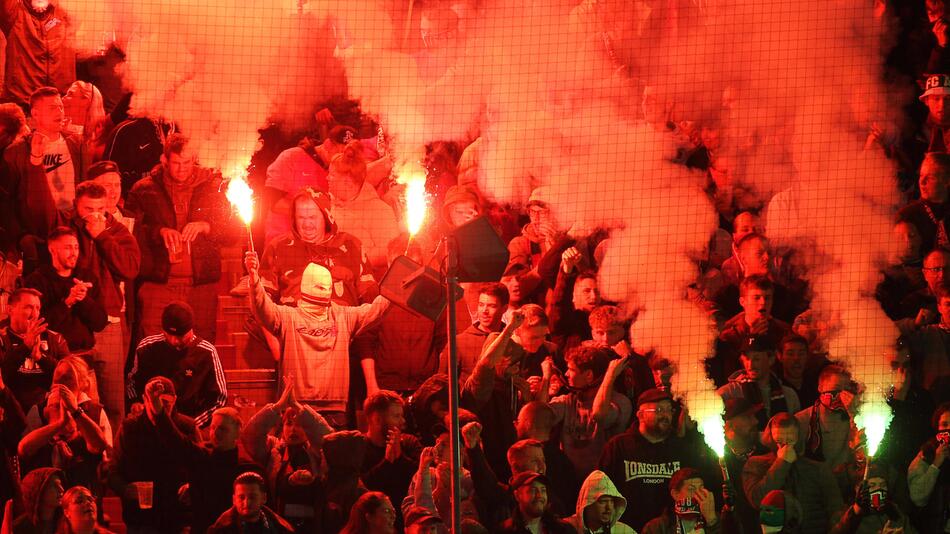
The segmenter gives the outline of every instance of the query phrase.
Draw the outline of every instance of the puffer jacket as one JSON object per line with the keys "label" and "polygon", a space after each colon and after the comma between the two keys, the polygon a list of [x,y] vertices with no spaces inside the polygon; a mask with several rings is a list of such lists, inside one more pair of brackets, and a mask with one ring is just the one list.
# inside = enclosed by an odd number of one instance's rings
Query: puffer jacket
{"label": "puffer jacket", "polygon": [[609,527],[597,532],[605,534],[637,534],[634,529],[619,520],[627,506],[627,501],[620,493],[614,484],[604,472],[596,470],[589,475],[582,485],[578,497],[574,514],[564,520],[574,527],[578,534],[586,534],[588,530],[584,523],[584,510],[604,496],[611,496],[614,501],[613,515]]}
{"label": "puffer jacket", "polygon": [[[160,164],[144,179],[134,184],[124,207],[134,213],[137,221],[134,233],[141,251],[141,261],[138,280],[164,284],[168,281],[170,270],[168,253],[160,233],[161,228],[179,229],[173,204],[168,188],[165,167]],[[218,282],[222,272],[220,248],[234,242],[242,229],[240,225],[231,219],[231,208],[220,188],[221,176],[211,170],[196,167],[194,173],[194,183],[189,204],[188,222],[206,222],[210,224],[210,233],[199,235],[191,245],[193,280],[194,285]]]}

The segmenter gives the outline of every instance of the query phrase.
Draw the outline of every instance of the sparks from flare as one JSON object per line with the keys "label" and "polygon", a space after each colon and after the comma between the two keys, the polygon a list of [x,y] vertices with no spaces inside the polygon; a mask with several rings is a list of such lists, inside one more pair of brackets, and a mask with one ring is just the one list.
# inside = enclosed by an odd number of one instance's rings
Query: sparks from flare
{"label": "sparks from flare", "polygon": [[406,214],[407,228],[411,238],[415,236],[421,228],[426,216],[427,207],[426,203],[425,178],[423,175],[412,175],[406,182]]}
{"label": "sparks from flare", "polygon": [[229,181],[226,194],[226,198],[237,211],[242,220],[243,220],[248,232],[249,246],[251,251],[254,252],[253,240],[250,227],[253,217],[254,208],[253,203],[253,191],[249,186],[242,175],[240,173],[237,177],[233,178]]}

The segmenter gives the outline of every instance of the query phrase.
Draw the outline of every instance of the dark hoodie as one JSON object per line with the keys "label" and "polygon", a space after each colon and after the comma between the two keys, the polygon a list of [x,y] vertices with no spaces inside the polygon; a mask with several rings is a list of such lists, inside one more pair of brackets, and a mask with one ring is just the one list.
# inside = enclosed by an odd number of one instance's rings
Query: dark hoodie
{"label": "dark hoodie", "polygon": [[21,482],[21,497],[22,513],[13,521],[12,534],[41,534],[45,532],[52,532],[62,511],[57,509],[46,528],[41,525],[40,510],[40,503],[44,490],[54,476],[58,477],[61,481],[65,478],[61,470],[51,468],[38,468],[27,474]]}
{"label": "dark hoodie", "polygon": [[285,304],[295,303],[300,297],[300,285],[304,270],[310,262],[322,265],[330,271],[334,282],[332,300],[340,305],[353,306],[372,301],[378,293],[378,287],[360,241],[352,235],[339,230],[331,215],[329,197],[324,193],[308,189],[300,192],[291,203],[291,220],[296,221],[296,201],[300,198],[311,197],[321,211],[326,225],[324,239],[319,243],[309,243],[302,240],[295,223],[292,230],[271,240],[265,248],[261,261],[261,276],[277,286],[279,302]]}

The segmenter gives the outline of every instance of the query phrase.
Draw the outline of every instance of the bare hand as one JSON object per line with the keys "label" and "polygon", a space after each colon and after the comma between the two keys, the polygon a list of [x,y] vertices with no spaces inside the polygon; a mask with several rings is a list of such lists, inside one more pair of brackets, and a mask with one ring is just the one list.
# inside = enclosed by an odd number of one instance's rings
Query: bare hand
{"label": "bare hand", "polygon": [[331,111],[327,108],[323,108],[315,113],[315,118],[318,124],[325,125],[331,125],[335,123],[335,119]]}
{"label": "bare hand", "polygon": [[186,223],[181,233],[181,237],[182,241],[189,243],[193,242],[197,237],[198,235],[210,233],[211,228],[209,222],[199,221]]}
{"label": "bare hand", "polygon": [[550,378],[554,373],[554,368],[555,368],[553,360],[551,357],[547,357],[541,362],[542,378]]}
{"label": "bare hand", "polygon": [[541,390],[543,378],[539,376],[529,376],[526,380],[531,394],[533,397],[537,397]]}
{"label": "bare hand", "polygon": [[144,404],[151,409],[154,414],[160,414],[163,412],[164,406],[161,400],[161,397],[164,392],[164,385],[158,381],[154,380],[146,384],[143,399]]}
{"label": "bare hand", "polygon": [[47,330],[47,325],[45,319],[41,318],[38,318],[30,322],[23,337],[24,344],[31,349],[35,349],[40,336]]}
{"label": "bare hand", "polygon": [[289,483],[294,486],[305,486],[311,484],[315,479],[315,478],[311,471],[305,469],[301,469],[293,472],[288,478]]}
{"label": "bare hand", "polygon": [[622,358],[611,360],[608,365],[606,376],[615,379],[629,366],[630,359],[629,355]]}
{"label": "bare hand", "polygon": [[294,383],[292,374],[284,377],[285,386],[281,396],[275,404],[281,411],[296,404],[296,401],[294,393]]}
{"label": "bare hand", "polygon": [[44,156],[50,140],[43,134],[38,131],[34,130],[31,137],[30,148],[31,159],[34,155],[38,155],[40,159]]}
{"label": "bare hand", "polygon": [[51,393],[54,391],[58,391],[60,399],[66,410],[71,413],[78,409],[78,402],[74,393],[64,385],[60,384],[55,384],[52,388]]}
{"label": "bare hand", "polygon": [[160,228],[160,233],[167,251],[169,255],[179,254],[183,245],[183,241],[182,234],[175,230],[174,228]]}
{"label": "bare hand", "polygon": [[249,281],[251,285],[255,285],[259,279],[259,275],[260,261],[257,253],[253,251],[247,251],[245,254],[245,267],[249,275]]}
{"label": "bare hand", "polygon": [[562,269],[565,273],[571,273],[581,260],[581,252],[575,247],[570,247],[563,252],[561,257],[562,259],[561,263]]}
{"label": "bare hand", "polygon": [[756,319],[750,327],[750,333],[755,334],[763,334],[767,332],[769,325],[769,321],[767,317],[761,317]]}
{"label": "bare hand", "polygon": [[65,302],[70,307],[85,299],[88,293],[88,289],[92,287],[92,283],[85,282],[76,278],[73,278],[74,285],[71,287],[69,295],[66,297]]}
{"label": "bare hand", "polygon": [[701,488],[695,492],[693,498],[698,504],[700,508],[700,511],[707,524],[714,523],[717,517],[715,507],[715,499],[711,492],[705,488]]}
{"label": "bare hand", "polygon": [[545,221],[541,221],[538,225],[539,233],[544,237],[546,241],[551,242],[556,238],[557,234],[557,228],[551,222]]}
{"label": "bare hand", "polygon": [[98,237],[106,228],[106,218],[104,214],[100,213],[92,213],[84,218],[85,227],[90,236],[94,238]]}
{"label": "bare hand", "polygon": [[796,449],[794,445],[790,444],[785,444],[780,447],[777,454],[778,458],[779,458],[788,463],[792,463],[796,462],[798,458]]}
{"label": "bare hand", "polygon": [[463,427],[461,431],[464,444],[467,449],[476,449],[480,444],[482,428],[481,424],[477,422],[470,422]]}
{"label": "bare hand", "polygon": [[950,455],[950,444],[945,443],[940,445],[936,448],[933,465],[938,468],[942,466],[942,465]]}
{"label": "bare hand", "polygon": [[433,447],[424,447],[420,454],[419,467],[419,471],[423,472],[427,472],[429,468],[437,464],[435,451]]}
{"label": "bare hand", "polygon": [[513,311],[510,318],[509,326],[509,330],[512,331],[520,327],[524,323],[525,317],[524,312],[520,311]]}
{"label": "bare hand", "polygon": [[387,462],[394,463],[402,456],[401,447],[401,431],[398,429],[393,429],[389,431],[387,438],[387,443],[385,453],[385,458]]}
{"label": "bare hand", "polygon": [[521,394],[523,400],[528,401],[532,399],[532,394],[530,386],[528,382],[525,378],[517,374],[511,377],[512,384]]}

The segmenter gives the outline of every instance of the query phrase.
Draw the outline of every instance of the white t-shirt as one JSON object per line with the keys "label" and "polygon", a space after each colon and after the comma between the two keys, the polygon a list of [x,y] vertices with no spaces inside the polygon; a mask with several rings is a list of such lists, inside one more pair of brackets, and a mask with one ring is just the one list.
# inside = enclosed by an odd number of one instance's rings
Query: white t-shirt
{"label": "white t-shirt", "polygon": [[56,208],[64,211],[70,209],[75,195],[75,180],[74,169],[68,147],[64,138],[60,136],[56,140],[47,144],[43,159],[43,165]]}

